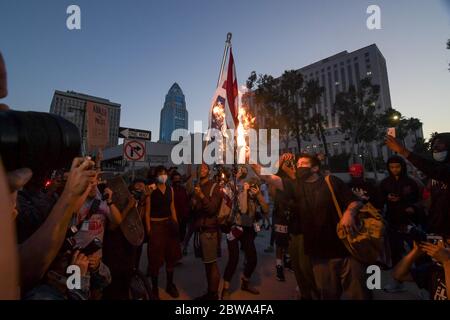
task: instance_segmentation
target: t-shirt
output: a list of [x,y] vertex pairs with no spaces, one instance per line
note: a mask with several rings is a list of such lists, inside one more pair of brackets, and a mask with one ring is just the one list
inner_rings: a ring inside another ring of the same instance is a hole
[[438,181],[433,179],[431,182],[431,202],[427,224],[428,226],[428,232],[433,233],[446,235],[450,235],[450,189],[446,183]]
[[[105,224],[107,217],[110,217],[110,209],[105,201],[101,201],[101,195],[98,193],[95,197],[91,199],[87,199],[79,211],[76,217],[76,222],[74,218],[73,224],[78,226],[79,230],[74,236],[74,238],[78,247],[83,248],[89,244],[96,237],[103,241],[105,226]],[[86,219],[92,206],[94,201],[99,204],[93,206],[98,208],[92,213],[89,219]]]
[[432,262],[428,262],[426,263],[420,264],[411,272],[414,280],[419,288],[427,290],[430,294],[430,298],[433,300],[448,300],[448,295],[445,280],[445,274],[444,269],[440,266]]
[[[348,256],[349,253],[342,242],[337,236],[336,227],[339,220],[339,216],[334,205],[330,191],[323,176],[311,183],[307,182],[298,182],[298,203],[304,238],[305,253],[311,257],[324,258],[342,258]],[[330,176],[330,180],[333,186],[334,191],[342,212],[344,212],[350,203],[357,200],[350,189],[346,186],[344,182],[335,176]]]

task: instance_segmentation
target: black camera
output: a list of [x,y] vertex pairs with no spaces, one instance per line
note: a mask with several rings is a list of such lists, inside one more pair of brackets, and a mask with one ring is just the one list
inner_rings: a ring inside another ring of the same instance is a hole
[[106,182],[102,182],[97,184],[97,187],[99,191],[102,196],[102,200],[104,201],[108,200],[109,196],[108,194],[105,194],[105,190],[107,187],[107,186]]
[[81,147],[81,140],[78,128],[71,122],[59,116],[50,113],[34,112],[25,112],[9,110],[5,111],[0,111],[0,153],[6,170],[11,171],[20,168],[29,168],[34,172],[46,173],[53,169],[69,168],[71,163],[74,158],[80,155]]
[[413,224],[411,224],[407,226],[405,231],[404,234],[406,237],[407,238],[418,243],[422,242],[427,241],[427,233],[415,225]]
[[144,193],[141,191],[136,190],[132,190],[131,193],[135,199],[136,201],[140,201],[142,198]]
[[82,253],[87,256],[92,254],[102,248],[102,242],[99,238],[95,237],[90,243],[83,248],[81,249],[79,248],[74,236],[78,232],[78,228],[75,226],[71,226],[68,230],[66,236],[66,238],[61,249],[62,252],[66,252],[68,251],[72,252],[76,250],[80,250],[80,253]]
[[87,256],[88,256],[94,253],[102,248],[102,242],[99,238],[95,237],[89,244],[79,251],[82,253]]

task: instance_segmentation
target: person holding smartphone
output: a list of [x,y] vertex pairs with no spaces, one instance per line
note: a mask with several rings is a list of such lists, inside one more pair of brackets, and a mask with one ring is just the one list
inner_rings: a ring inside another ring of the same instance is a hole
[[[419,187],[415,180],[409,177],[407,173],[407,168],[405,160],[401,156],[394,155],[387,160],[387,168],[389,176],[382,180],[380,184],[380,194],[386,209],[385,216],[388,223],[389,243],[390,241],[392,265],[396,265],[406,253],[404,247],[406,239],[404,235],[408,225],[418,223],[418,211],[416,206],[420,199]],[[399,283],[394,283],[387,286],[387,290],[393,292],[403,290]]]

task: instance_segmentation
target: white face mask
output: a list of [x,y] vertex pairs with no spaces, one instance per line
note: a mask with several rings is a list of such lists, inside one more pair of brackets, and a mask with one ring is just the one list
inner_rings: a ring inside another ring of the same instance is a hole
[[157,177],[157,179],[158,183],[165,184],[167,182],[168,176],[166,175],[161,175]]
[[448,151],[443,151],[439,152],[433,152],[433,159],[436,161],[441,162],[445,161],[447,157]]

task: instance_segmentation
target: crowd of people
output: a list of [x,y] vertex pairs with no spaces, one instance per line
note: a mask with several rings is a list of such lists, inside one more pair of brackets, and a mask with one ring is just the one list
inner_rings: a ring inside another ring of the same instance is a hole
[[[65,300],[134,299],[132,281],[140,275],[147,293],[146,299],[160,299],[159,278],[161,269],[165,267],[166,291],[172,298],[179,298],[175,270],[183,255],[193,254],[201,260],[205,269],[205,294],[195,299],[202,300],[231,299],[230,283],[236,274],[240,252],[245,256],[240,289],[256,296],[260,292],[252,283],[252,276],[258,268],[258,251],[255,244],[256,236],[263,226],[271,229],[271,238],[265,253],[273,252],[273,276],[280,281],[286,281],[285,269],[293,269],[300,298],[307,300],[344,299],[372,299],[367,284],[366,264],[351,253],[335,231],[338,222],[346,234],[356,234],[360,228],[358,217],[360,211],[368,202],[381,213],[385,222],[387,244],[380,254],[379,267],[391,271],[393,281],[384,288],[388,291],[401,291],[405,281],[413,281],[429,294],[428,299],[447,300],[450,280],[450,133],[437,134],[431,143],[432,158],[428,159],[405,149],[394,137],[386,136],[386,144],[395,154],[387,160],[387,177],[380,182],[366,179],[363,165],[354,163],[349,169],[351,180],[347,183],[322,169],[322,161],[315,155],[286,153],[280,156],[277,175],[261,175],[261,167],[257,164],[228,168],[203,164],[182,174],[177,169],[160,166],[149,171],[147,176],[129,181],[125,205],[117,200],[124,196],[102,179],[101,164],[90,157],[74,158],[70,170],[54,174],[50,184],[46,184],[48,177],[26,168],[5,172],[0,164],[1,229],[2,261],[8,261],[0,265],[0,297],[32,300]],[[0,55],[0,98],[6,97],[6,77]],[[67,271],[74,266],[80,271],[80,285],[68,286],[72,274]],[[422,179],[408,175],[408,163],[423,173]],[[128,236],[129,232],[144,235],[140,243],[130,243]],[[226,259],[226,267],[221,276],[218,259]],[[139,270],[144,256],[147,269],[142,276]],[[125,223],[133,213],[137,218],[134,224]],[[148,254],[143,255],[144,246]]]

